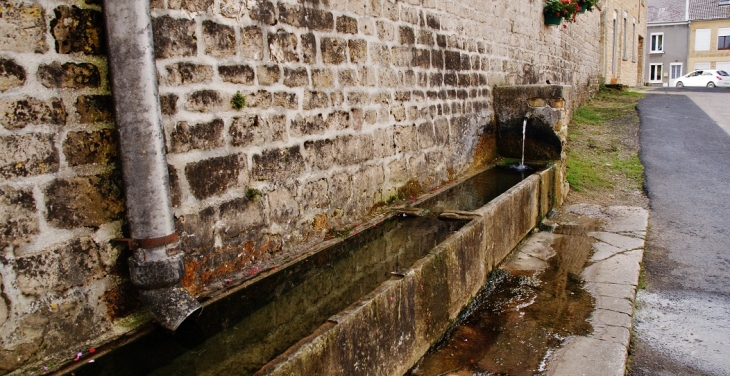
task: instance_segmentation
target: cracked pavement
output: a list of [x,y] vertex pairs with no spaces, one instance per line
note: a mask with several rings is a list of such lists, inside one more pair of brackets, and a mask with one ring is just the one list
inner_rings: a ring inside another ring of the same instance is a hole
[[587,237],[592,243],[592,255],[581,275],[585,283],[584,288],[595,298],[595,308],[589,319],[594,331],[587,336],[571,336],[564,341],[563,345],[549,356],[545,375],[624,375],[626,364],[637,288],[644,249],[649,215],[647,210],[638,207],[585,205],[586,204],[567,206],[559,209],[549,222],[555,233]]

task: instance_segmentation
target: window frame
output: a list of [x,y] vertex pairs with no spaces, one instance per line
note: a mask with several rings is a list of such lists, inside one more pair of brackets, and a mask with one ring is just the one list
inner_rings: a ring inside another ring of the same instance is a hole
[[[730,50],[730,28],[719,28],[718,30],[717,47],[718,50]],[[723,43],[721,45],[721,41],[722,39]],[[721,46],[725,46],[723,47],[721,49]]]
[[[662,83],[663,75],[663,63],[650,63],[649,66],[649,82],[652,83]],[[659,67],[658,72],[655,68],[655,67]],[[656,73],[658,73],[658,78],[657,80]]]
[[[658,33],[651,33],[650,36],[650,40],[649,53],[654,53],[658,54],[660,53],[664,54],[664,45],[663,43],[664,35],[663,31]],[[660,48],[655,50],[654,48],[655,42],[654,44],[655,37],[657,37],[656,39],[659,39],[661,43],[659,43]]]

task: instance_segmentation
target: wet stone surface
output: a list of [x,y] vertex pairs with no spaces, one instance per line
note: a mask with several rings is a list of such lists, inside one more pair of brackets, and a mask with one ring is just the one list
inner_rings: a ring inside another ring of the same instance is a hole
[[473,301],[461,314],[455,325],[407,375],[534,375],[544,371],[546,357],[566,339],[570,335],[586,335],[593,330],[587,319],[594,306],[594,299],[584,288],[580,275],[591,251],[591,243],[586,237],[555,234],[541,232],[529,238],[509,260],[499,270],[495,271]]
[[[120,347],[72,371],[77,375],[250,375],[303,338],[309,335],[333,316],[357,301],[387,280],[405,272],[419,259],[462,227],[467,222],[423,217],[398,217],[387,219],[379,224],[278,271],[250,285],[244,285],[228,295],[207,306],[198,314],[188,319],[174,334],[159,328],[130,344]],[[258,268],[244,271],[259,274]]]

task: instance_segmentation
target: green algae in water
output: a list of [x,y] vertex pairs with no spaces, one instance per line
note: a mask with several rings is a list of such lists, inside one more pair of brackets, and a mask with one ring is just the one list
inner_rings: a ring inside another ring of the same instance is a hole
[[75,375],[250,375],[323,324],[331,317],[349,306],[390,278],[392,272],[401,273],[464,225],[465,221],[444,220],[422,217],[393,217],[318,253],[279,271],[208,306],[194,319],[188,319],[175,334],[157,330],[131,344],[119,348],[89,364],[74,371]]

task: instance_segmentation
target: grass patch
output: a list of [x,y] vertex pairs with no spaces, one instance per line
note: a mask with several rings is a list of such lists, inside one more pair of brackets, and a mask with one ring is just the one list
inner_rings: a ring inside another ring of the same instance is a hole
[[644,94],[627,90],[604,89],[599,91],[591,101],[575,110],[569,128],[568,142],[567,178],[572,190],[599,200],[601,196],[615,195],[616,191],[641,190],[643,183],[643,168],[638,156],[638,115],[635,107]]

